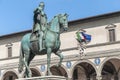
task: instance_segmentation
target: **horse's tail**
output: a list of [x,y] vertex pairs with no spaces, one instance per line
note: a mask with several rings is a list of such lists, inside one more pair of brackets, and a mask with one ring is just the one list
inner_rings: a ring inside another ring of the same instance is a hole
[[23,51],[21,46],[20,51],[20,55],[19,59],[18,70],[20,74],[23,70],[24,62],[24,56]]

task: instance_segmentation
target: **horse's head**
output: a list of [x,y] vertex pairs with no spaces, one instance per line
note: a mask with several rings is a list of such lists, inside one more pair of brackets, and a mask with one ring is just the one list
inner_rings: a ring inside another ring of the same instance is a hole
[[59,22],[61,26],[62,28],[63,26],[64,31],[67,31],[68,29],[68,20],[67,19],[68,15],[66,13],[64,14],[59,14]]

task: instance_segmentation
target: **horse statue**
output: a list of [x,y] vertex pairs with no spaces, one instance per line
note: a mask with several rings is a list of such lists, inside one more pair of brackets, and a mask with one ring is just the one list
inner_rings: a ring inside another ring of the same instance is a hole
[[[31,33],[29,33],[23,36],[22,40],[21,41],[21,47],[20,52],[19,65],[18,70],[20,74],[23,70],[24,65],[25,67],[25,77],[31,77],[32,75],[29,65],[30,65],[30,63],[35,56],[36,55],[43,55],[47,54],[47,71],[48,71],[47,75],[51,75],[50,69],[51,53],[53,53],[58,56],[59,56],[60,60],[58,64],[58,66],[60,66],[62,62],[63,58],[63,56],[60,52],[59,54],[59,49],[61,44],[60,43],[60,31],[62,30],[66,31],[68,28],[67,14],[59,14],[55,16],[51,21],[50,23],[49,21],[49,25],[47,29],[46,28],[45,37],[44,44],[43,44],[45,47],[45,49],[40,51],[39,50],[37,47],[37,46],[32,45],[32,42],[31,44],[30,39]],[[37,43],[36,45],[38,45]]]

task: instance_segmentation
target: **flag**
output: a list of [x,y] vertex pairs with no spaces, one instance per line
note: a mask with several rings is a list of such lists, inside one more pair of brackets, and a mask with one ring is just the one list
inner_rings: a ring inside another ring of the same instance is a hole
[[76,32],[76,34],[78,42],[83,42],[85,39],[83,35],[82,36],[81,32]]
[[83,32],[76,32],[77,40],[80,42],[87,42],[87,43],[91,41],[91,35],[87,34],[86,34]]
[[83,32],[81,32],[81,33],[84,38],[86,42],[90,42],[91,40],[91,35],[87,34],[86,34]]

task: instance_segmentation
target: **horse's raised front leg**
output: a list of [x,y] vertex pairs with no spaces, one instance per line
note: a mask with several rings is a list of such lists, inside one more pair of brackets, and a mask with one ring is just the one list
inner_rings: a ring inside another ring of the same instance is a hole
[[50,68],[51,56],[51,48],[47,48],[47,71],[48,71],[47,75],[51,75]]
[[64,57],[61,53],[62,53],[61,50],[60,50],[55,53],[58,57],[59,55],[60,60],[57,66],[59,67],[59,65],[60,67]]

